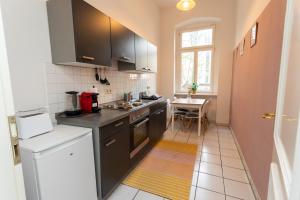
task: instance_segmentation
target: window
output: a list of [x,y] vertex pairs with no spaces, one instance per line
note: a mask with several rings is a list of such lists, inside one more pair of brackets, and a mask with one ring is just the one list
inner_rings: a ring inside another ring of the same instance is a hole
[[192,30],[180,31],[177,43],[177,54],[176,58],[177,62],[176,87],[177,92],[186,92],[188,88],[194,83],[196,83],[199,85],[198,90],[200,92],[208,92],[212,90],[212,71],[214,48],[214,32],[215,30],[213,26],[209,27],[196,29]]

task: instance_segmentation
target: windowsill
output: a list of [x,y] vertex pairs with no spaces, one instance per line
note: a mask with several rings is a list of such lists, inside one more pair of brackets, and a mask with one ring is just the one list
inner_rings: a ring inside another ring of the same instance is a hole
[[[219,95],[215,92],[198,92],[195,94],[191,94],[191,96],[205,96],[216,97]],[[179,96],[188,95],[188,93],[186,92],[177,92],[176,91],[175,96]]]

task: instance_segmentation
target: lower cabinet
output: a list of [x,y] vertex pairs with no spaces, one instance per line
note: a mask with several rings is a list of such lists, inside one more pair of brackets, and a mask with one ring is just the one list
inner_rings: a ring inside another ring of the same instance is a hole
[[[101,180],[102,194],[102,198],[106,197],[112,190],[122,179],[129,169],[129,127],[128,125],[120,129],[101,141]],[[101,129],[100,132],[101,135]]]
[[149,133],[151,143],[154,144],[160,140],[162,138],[163,134],[166,130],[166,125],[167,111],[167,107],[165,106],[163,107],[162,107],[153,112],[150,116]]

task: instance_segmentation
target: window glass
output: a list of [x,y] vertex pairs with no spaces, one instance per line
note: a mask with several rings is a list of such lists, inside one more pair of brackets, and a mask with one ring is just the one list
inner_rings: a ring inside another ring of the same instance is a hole
[[203,29],[198,31],[186,32],[182,33],[182,38],[181,45],[182,43],[182,48],[190,47],[201,46],[212,45],[213,37],[213,29]]
[[198,70],[197,79],[198,84],[210,84],[211,80],[211,67],[212,55],[212,51],[210,50],[206,50],[204,51],[198,51]]
[[183,89],[185,88],[186,90],[189,84],[190,86],[193,82],[194,72],[194,52],[184,52],[182,53],[181,54],[181,88]]

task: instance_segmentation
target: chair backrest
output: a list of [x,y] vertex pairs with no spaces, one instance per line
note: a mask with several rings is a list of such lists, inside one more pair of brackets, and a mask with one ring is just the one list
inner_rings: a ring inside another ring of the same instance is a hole
[[208,110],[208,106],[209,106],[211,100],[209,99],[205,100],[205,101],[201,109],[201,113],[203,117],[206,113],[207,115]]

